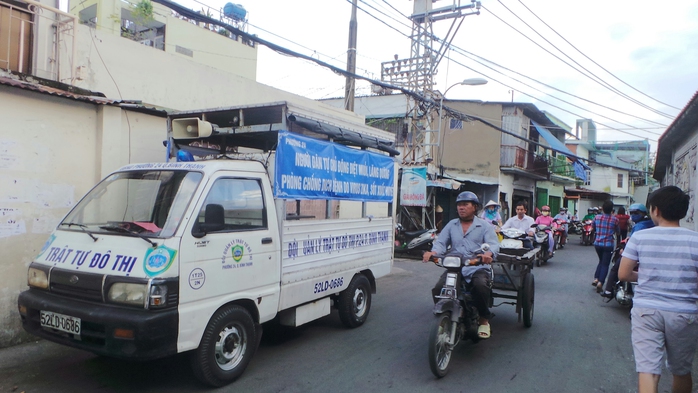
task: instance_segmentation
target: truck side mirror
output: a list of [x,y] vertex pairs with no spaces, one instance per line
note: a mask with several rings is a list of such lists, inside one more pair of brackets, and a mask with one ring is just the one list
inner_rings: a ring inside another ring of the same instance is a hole
[[206,206],[204,217],[204,222],[195,226],[192,235],[197,238],[201,238],[210,232],[219,231],[224,229],[224,209],[222,205],[216,204],[210,204]]

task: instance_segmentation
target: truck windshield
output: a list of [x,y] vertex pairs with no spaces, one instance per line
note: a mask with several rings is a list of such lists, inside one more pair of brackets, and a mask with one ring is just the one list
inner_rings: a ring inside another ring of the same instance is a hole
[[66,217],[61,224],[63,228],[88,231],[92,233],[103,233],[107,232],[120,234],[164,238],[173,236],[192,197],[197,186],[203,175],[199,172],[146,170],[120,172],[113,174],[101,182],[84,197],[80,202]]

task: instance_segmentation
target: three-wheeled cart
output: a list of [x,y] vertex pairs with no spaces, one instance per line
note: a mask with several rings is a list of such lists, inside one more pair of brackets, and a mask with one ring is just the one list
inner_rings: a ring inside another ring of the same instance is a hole
[[[524,327],[530,327],[532,323],[534,308],[534,299],[535,289],[534,276],[532,272],[533,265],[541,248],[536,248],[532,250],[524,249],[508,249],[501,248],[496,261],[492,263],[493,277],[493,284],[491,302],[494,303],[494,298],[501,298],[515,300],[515,302],[508,302],[504,301],[496,305],[490,304],[495,307],[504,304],[511,304],[516,306],[516,310],[519,323],[523,317]],[[509,292],[515,292],[515,294],[507,293],[503,293],[504,291]]]

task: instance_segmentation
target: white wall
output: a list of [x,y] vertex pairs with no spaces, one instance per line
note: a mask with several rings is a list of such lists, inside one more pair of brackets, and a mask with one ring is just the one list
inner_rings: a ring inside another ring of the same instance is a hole
[[698,161],[698,129],[694,129],[693,132],[686,136],[684,142],[674,148],[672,156],[672,161],[673,173],[665,175],[670,178],[666,180],[666,184],[676,186],[688,193],[691,198],[688,211],[686,217],[680,221],[681,226],[694,230],[698,230],[698,217],[696,217],[696,189],[698,186],[698,170],[696,170],[696,164]]
[[[166,138],[165,119],[135,112],[126,112],[117,107],[106,107],[0,85],[0,118],[4,119],[0,131],[0,247],[3,251],[3,261],[0,270],[0,348],[29,338],[22,334],[17,306],[18,293],[26,288],[26,269],[60,220],[69,210],[104,174],[132,161],[164,161],[165,149],[160,142]],[[129,141],[133,147],[129,152]]]

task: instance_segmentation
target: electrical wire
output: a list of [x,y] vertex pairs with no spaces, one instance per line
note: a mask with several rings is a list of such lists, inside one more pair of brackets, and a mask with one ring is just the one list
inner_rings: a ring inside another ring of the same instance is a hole
[[[641,128],[637,127],[615,120],[603,115],[579,106],[570,102],[561,99],[548,94],[532,86],[513,78],[511,79],[528,87],[576,108],[581,109],[598,116],[629,127],[634,128],[634,129],[652,134],[656,134],[656,133],[644,130]],[[476,70],[454,59],[450,58],[451,61],[465,68],[479,73],[487,78],[496,82],[510,89],[514,89],[512,86],[500,81],[493,77]],[[584,116],[577,114],[550,103],[520,90],[516,90],[522,94],[541,102],[579,117],[583,118]],[[644,139],[644,137],[624,131],[620,129],[598,122],[597,123],[617,131],[630,135]],[[483,64],[483,66],[489,68],[495,72],[501,73],[500,72]]]
[[656,99],[641,91],[637,89],[618,77],[614,74],[599,64],[580,50],[566,39],[554,29],[550,26],[544,21],[527,6],[520,0],[518,0],[521,5],[525,8],[542,23],[573,48],[579,53],[587,59],[610,75],[614,78],[630,88],[635,91],[654,101],[676,110],[681,110],[681,108],[676,107]]
[[[652,133],[641,128],[632,126],[610,118],[587,109],[573,104],[569,102],[553,96],[513,78],[508,77],[528,87],[545,94],[560,101],[601,117],[638,130],[643,132]],[[564,109],[560,107],[539,99],[532,95],[519,91],[523,94],[527,96],[579,117],[585,117]],[[660,125],[663,124],[644,119],[622,112],[618,111],[606,106],[595,104],[605,108],[606,109],[614,111],[649,122]],[[563,93],[565,92],[552,86],[543,83],[519,73],[516,73],[550,88],[554,89]],[[601,123],[597,123],[632,136],[644,139],[646,138],[635,134],[629,133]],[[474,72],[479,72],[479,71],[465,65],[451,58],[450,60]],[[513,90],[514,88],[493,78],[487,77]],[[385,23],[372,14],[363,9],[359,8],[364,12],[385,24]],[[450,45],[448,46],[457,51],[462,49],[454,45]],[[592,103],[594,103],[590,101],[572,94],[573,97]],[[482,65],[504,75],[504,74],[484,64],[480,63]],[[507,71],[514,72],[493,62],[492,63],[507,70]],[[445,42],[437,37],[433,37],[440,42]],[[463,50],[465,53],[471,53],[469,52]],[[654,139],[649,139],[654,141]]]
[[[655,109],[633,98],[604,82],[595,79],[583,72],[551,52],[519,30],[514,27],[495,14],[495,13],[483,6],[482,8],[486,10],[496,18],[506,25],[549,54],[591,80],[623,97],[640,106],[659,115],[673,120],[674,116],[665,113]],[[504,7],[521,20],[521,18],[519,17],[505,6]],[[582,67],[585,71],[590,72],[586,68]],[[522,21],[525,24],[530,27],[529,25]],[[575,64],[579,64],[575,60]],[[557,48],[553,44],[553,47]]]

